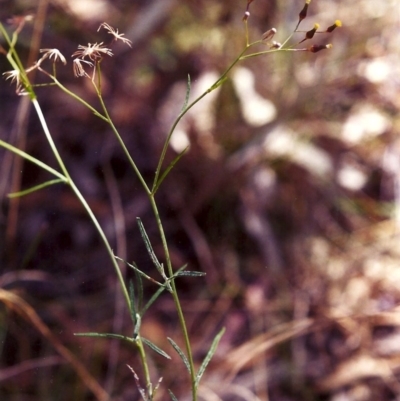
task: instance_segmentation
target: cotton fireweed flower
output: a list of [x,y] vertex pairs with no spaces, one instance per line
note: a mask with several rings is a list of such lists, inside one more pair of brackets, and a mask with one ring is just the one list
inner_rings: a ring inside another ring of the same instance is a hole
[[53,59],[53,62],[60,61],[65,65],[67,64],[67,63],[66,59],[58,49],[40,49],[40,53],[43,53],[43,58],[42,56],[41,60],[47,59],[45,58]]
[[89,76],[84,69],[82,63],[84,63],[92,67],[94,66],[93,63],[88,61],[77,58],[73,60],[73,69],[75,77],[80,77],[84,76],[89,77]]
[[102,28],[103,28],[108,31],[108,33],[112,35],[113,36],[115,41],[120,40],[124,43],[128,45],[130,47],[132,47],[132,43],[131,40],[122,37],[126,34],[122,33],[119,33],[118,29],[115,29],[105,22],[103,22],[99,27],[97,31],[98,31]]
[[21,83],[21,74],[19,70],[10,70],[12,71],[7,71],[2,74],[3,75],[4,75],[6,80],[10,79],[12,84],[14,82],[15,82],[18,89],[20,87]]
[[102,46],[103,42],[99,43],[93,43],[95,44],[88,43],[88,46],[84,46],[80,45],[79,44],[78,49],[76,52],[72,54],[72,57],[76,57],[76,56],[82,59],[86,57],[88,57],[91,61],[95,61],[102,58],[103,56],[104,55],[113,56],[111,49],[106,48]]

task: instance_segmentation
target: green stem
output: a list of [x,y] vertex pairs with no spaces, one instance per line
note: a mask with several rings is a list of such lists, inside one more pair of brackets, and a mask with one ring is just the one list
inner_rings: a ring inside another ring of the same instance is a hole
[[56,147],[51,135],[39,104],[35,97],[32,101],[40,121],[46,137],[49,143],[53,153],[64,175],[67,179],[67,182],[84,207],[97,230],[105,246],[106,250],[110,257],[112,263],[114,267],[123,292],[125,300],[130,311],[131,308],[130,298],[120,269],[118,263],[115,258],[113,252],[105,234],[98,221],[86,200],[70,176],[66,167]]
[[[192,394],[192,401],[197,401],[197,395],[196,374],[190,340],[185,319],[179,298],[174,278],[170,282],[172,290],[172,295],[177,312],[184,340],[190,368],[190,374]],[[149,198],[159,231],[162,243],[167,266],[167,270],[170,277],[174,275],[167,241],[154,196],[154,194],[150,194]]]
[[[104,119],[110,126],[129,162],[135,173],[139,179],[147,195],[149,196],[151,192],[148,186],[138,168],[136,164],[132,158],[122,138],[114,124],[110,116],[101,94],[101,88],[99,87],[93,82],[96,91],[101,105],[105,115]],[[98,76],[101,76],[100,71],[98,71]],[[99,64],[97,64],[97,65],[99,69]]]

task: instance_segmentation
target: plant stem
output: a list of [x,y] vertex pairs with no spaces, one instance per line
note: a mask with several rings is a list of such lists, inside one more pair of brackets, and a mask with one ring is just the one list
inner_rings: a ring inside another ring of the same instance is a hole
[[78,198],[87,212],[98,232],[105,246],[106,250],[110,257],[112,263],[114,267],[123,292],[126,303],[131,312],[131,305],[129,295],[120,269],[118,263],[115,258],[113,252],[105,234],[98,221],[86,200],[70,176],[68,171],[55,145],[40,106],[36,98],[35,97],[32,101],[40,121],[46,137],[49,143],[53,153],[64,175],[67,179],[67,183],[71,188]]

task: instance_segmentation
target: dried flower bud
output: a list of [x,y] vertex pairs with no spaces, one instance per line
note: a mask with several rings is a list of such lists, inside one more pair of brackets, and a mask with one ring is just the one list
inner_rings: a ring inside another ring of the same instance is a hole
[[313,45],[311,46],[307,49],[309,52],[316,53],[320,51],[325,49],[329,49],[333,47],[332,44],[327,44],[325,45]]
[[273,41],[271,46],[269,47],[272,49],[280,49],[282,46],[282,44],[278,42],[274,41]]
[[247,21],[250,15],[250,12],[248,11],[247,10],[244,14],[243,19],[242,17],[242,21]]
[[303,8],[300,12],[299,15],[299,20],[296,29],[296,31],[299,25],[300,25],[301,21],[305,19],[307,15],[309,5],[311,1],[312,0],[306,0],[305,4]]
[[268,42],[266,41],[270,41],[273,38],[277,31],[275,28],[272,28],[268,30],[262,35],[262,40]]
[[313,28],[310,30],[306,32],[305,38],[301,41],[300,40],[299,44],[307,40],[312,39],[319,27],[319,24],[317,23],[315,23]]
[[337,28],[337,27],[341,27],[342,25],[341,21],[340,20],[336,20],[334,24],[330,26],[326,29],[326,32],[330,33],[331,32]]
[[250,4],[255,0],[247,0],[247,3],[246,10],[242,19],[242,21],[247,21],[250,15],[249,8]]

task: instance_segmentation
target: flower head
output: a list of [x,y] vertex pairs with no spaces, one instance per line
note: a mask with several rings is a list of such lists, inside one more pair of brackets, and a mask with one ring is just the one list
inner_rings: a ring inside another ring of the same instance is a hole
[[124,34],[125,33],[119,33],[118,29],[115,29],[105,22],[103,22],[99,27],[97,31],[98,31],[102,28],[103,28],[107,30],[109,34],[113,35],[115,41],[117,40],[121,40],[122,42],[126,44],[130,47],[132,47],[132,41],[126,38],[123,38]]
[[55,62],[59,60],[60,61],[65,65],[67,64],[67,62],[65,58],[62,54],[58,49],[40,49],[40,53],[44,53],[42,59],[40,60],[43,60],[47,58],[51,59],[53,58],[54,59],[53,61]]
[[74,54],[73,52],[72,57],[76,56],[81,58],[82,60],[83,58],[88,57],[91,61],[95,61],[103,57],[101,56],[105,54],[106,55],[113,56],[112,50],[102,46],[103,42],[100,43],[96,43],[92,44],[88,43],[88,46],[84,46],[80,45],[79,44],[78,49]]

